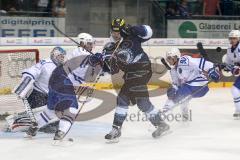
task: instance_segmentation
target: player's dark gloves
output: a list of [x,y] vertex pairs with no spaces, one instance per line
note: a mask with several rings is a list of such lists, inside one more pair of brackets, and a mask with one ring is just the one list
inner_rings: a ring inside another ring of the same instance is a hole
[[106,55],[104,56],[104,60],[103,71],[106,72],[107,72],[113,75],[114,74],[118,73],[119,71],[119,67],[118,67],[116,58],[115,58],[110,55]]
[[101,65],[103,64],[103,57],[102,53],[96,53],[92,55],[90,55],[89,60],[90,65],[96,67],[94,66]]
[[114,51],[116,47],[116,44],[112,42],[108,42],[107,45],[106,43],[103,49],[103,54],[106,55],[112,55],[112,54]]

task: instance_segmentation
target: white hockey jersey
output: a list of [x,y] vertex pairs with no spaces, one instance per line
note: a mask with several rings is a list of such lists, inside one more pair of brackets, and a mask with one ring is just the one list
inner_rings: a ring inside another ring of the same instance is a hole
[[224,63],[230,64],[234,65],[236,63],[240,63],[240,43],[239,43],[235,50],[233,52],[231,51],[231,47],[228,48],[227,51],[226,57],[224,61]]
[[69,60],[78,56],[86,55],[90,55],[90,53],[85,49],[81,47],[78,47],[73,50],[67,53],[66,58],[68,60]]
[[204,72],[206,72],[211,68],[213,67],[213,63],[205,60],[204,58],[194,58],[186,55],[179,58],[178,64],[175,68],[171,69],[171,72],[170,72],[172,79],[174,85],[179,86],[182,84],[186,84],[185,83],[191,86],[201,86],[205,85],[208,81],[207,77],[204,74]]
[[34,89],[35,89],[40,92],[47,94],[48,92],[48,85],[50,77],[53,71],[56,67],[56,66],[51,59],[45,59],[47,60],[42,60],[38,63],[27,69],[23,70],[22,75],[24,76],[22,77],[27,76],[31,77],[34,81]]
[[81,47],[75,48],[72,52],[67,55],[67,60],[65,64],[64,65],[64,69],[68,74],[68,78],[70,79],[74,86],[78,86],[80,84],[91,81],[91,77],[95,74],[95,69],[89,63],[88,59],[91,54],[90,52]]

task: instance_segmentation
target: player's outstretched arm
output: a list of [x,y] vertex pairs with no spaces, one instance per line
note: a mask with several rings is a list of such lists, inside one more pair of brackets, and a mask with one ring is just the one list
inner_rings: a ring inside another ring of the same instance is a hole
[[143,42],[147,41],[152,37],[153,33],[153,32],[150,26],[148,25],[139,25],[131,27],[132,34],[139,37],[142,43]]

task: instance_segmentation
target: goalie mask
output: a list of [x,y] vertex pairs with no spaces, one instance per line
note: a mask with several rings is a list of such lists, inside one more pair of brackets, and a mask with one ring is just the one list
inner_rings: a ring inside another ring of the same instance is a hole
[[63,48],[59,47],[56,47],[51,51],[50,56],[51,59],[57,66],[63,64],[64,63],[64,59],[66,54],[66,52]]

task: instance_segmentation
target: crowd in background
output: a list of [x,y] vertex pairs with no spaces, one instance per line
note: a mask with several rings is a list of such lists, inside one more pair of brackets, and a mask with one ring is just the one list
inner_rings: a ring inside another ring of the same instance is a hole
[[[163,4],[165,12],[166,17],[180,16],[183,17],[190,17],[196,15],[206,16],[223,15],[240,15],[240,0],[155,0],[162,4]],[[66,14],[66,7],[65,0],[0,0],[0,14],[13,15],[26,15],[26,13],[37,14],[37,16],[49,16],[64,17]]]
[[186,0],[170,0],[167,2],[166,9],[166,15],[167,17],[176,16],[188,17],[196,15],[206,16],[225,15],[231,16],[238,15],[239,15],[240,5],[240,1],[238,0],[237,1],[231,0],[198,0],[194,1]]
[[24,15],[29,14],[39,16],[49,16],[64,17],[66,14],[66,7],[65,0],[0,0],[0,11],[1,15],[5,15],[3,14],[10,15]]

